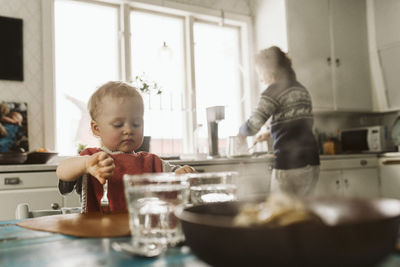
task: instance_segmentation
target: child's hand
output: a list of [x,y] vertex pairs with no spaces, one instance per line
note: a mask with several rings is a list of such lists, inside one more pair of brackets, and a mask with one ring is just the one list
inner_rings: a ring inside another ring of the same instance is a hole
[[86,161],[86,172],[90,174],[98,180],[101,184],[105,184],[106,180],[110,178],[112,175],[115,167],[113,158],[106,153],[102,151],[94,154],[88,157]]
[[183,165],[185,166],[178,168],[179,169],[175,170],[175,174],[193,173],[197,171],[193,168],[187,165]]

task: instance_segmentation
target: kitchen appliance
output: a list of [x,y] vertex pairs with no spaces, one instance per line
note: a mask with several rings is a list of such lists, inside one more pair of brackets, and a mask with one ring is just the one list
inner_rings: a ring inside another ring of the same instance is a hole
[[392,140],[395,146],[397,146],[397,150],[400,151],[400,116],[398,117],[397,117],[392,127],[391,132]]
[[212,266],[317,266],[334,267],[338,266],[357,267],[375,266],[387,256],[394,251],[399,229],[400,215],[400,201],[393,199],[365,199],[333,197],[303,199],[305,206],[322,219],[323,223],[304,222],[286,226],[274,227],[262,226],[235,226],[233,222],[234,217],[246,202],[234,202],[212,203],[180,209],[175,213],[180,220],[186,238],[185,242],[198,257]]
[[224,106],[214,106],[206,108],[208,131],[208,133],[209,155],[213,157],[219,157],[218,146],[218,122],[224,119],[225,117],[225,110]]
[[348,129],[340,130],[340,140],[342,147],[342,152],[379,152],[390,151],[394,149],[387,127],[382,125],[378,125],[374,126],[368,126]]

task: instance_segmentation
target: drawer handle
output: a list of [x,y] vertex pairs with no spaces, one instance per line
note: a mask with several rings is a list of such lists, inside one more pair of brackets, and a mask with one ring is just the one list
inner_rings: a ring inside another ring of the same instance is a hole
[[53,210],[58,210],[60,207],[61,206],[57,203],[53,203],[52,202],[51,207]]
[[362,166],[366,166],[368,163],[368,161],[366,160],[360,160],[360,165]]
[[8,177],[10,178],[5,178],[4,180],[4,184],[7,185],[17,185],[21,183],[21,179],[18,177]]

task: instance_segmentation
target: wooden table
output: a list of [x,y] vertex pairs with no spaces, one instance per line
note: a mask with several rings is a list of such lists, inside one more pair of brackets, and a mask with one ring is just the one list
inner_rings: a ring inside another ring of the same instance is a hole
[[[125,266],[132,266],[139,267],[143,266],[164,267],[168,266],[191,267],[204,267],[208,266],[191,253],[190,249],[186,246],[171,248],[165,253],[158,257],[154,258],[146,258],[138,257],[122,252],[118,252],[112,249],[111,245],[113,241],[129,242],[130,238],[78,238],[65,235],[31,230],[20,227],[16,225],[17,221],[0,221],[0,266],[5,267],[12,267],[21,266],[25,267],[36,266],[55,266],[59,267],[84,266],[108,266],[112,267]],[[394,253],[387,258],[384,262],[377,267],[400,267],[400,253]]]

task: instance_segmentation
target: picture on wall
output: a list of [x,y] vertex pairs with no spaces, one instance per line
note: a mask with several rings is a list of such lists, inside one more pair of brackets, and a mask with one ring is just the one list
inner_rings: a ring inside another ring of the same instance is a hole
[[28,136],[27,109],[27,103],[23,102],[10,102],[0,101],[0,153],[10,152],[17,151],[15,152],[29,151]]

